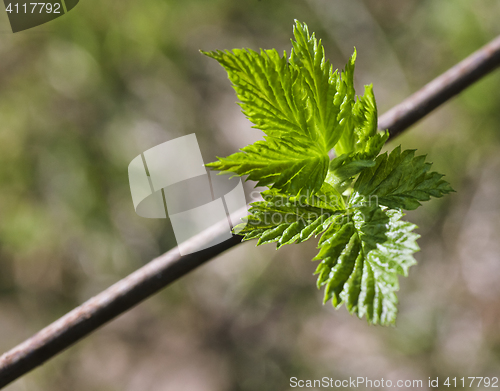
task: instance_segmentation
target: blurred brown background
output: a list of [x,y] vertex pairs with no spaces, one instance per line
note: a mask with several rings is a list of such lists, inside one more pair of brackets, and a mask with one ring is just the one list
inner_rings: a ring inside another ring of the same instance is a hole
[[[373,83],[382,113],[500,33],[498,0],[211,0],[83,1],[69,14],[43,26],[12,35],[6,14],[0,11],[0,351],[6,351],[63,314],[175,245],[169,221],[145,219],[135,215],[128,185],[127,166],[142,151],[161,142],[195,132],[205,161],[231,153],[260,136],[242,115],[223,69],[197,51],[243,47],[289,49],[294,18],[304,21],[324,42],[327,55],[336,67],[343,67],[354,46],[359,50],[356,77],[358,93],[364,84]],[[272,245],[255,248],[252,241],[227,252],[6,388],[10,391],[179,391],[263,391],[290,390],[290,376],[307,379],[367,376],[373,379],[422,379],[427,389],[427,377],[500,376],[500,72],[496,71],[388,145],[415,148],[434,162],[434,169],[444,173],[458,193],[430,202],[407,217],[420,226],[418,264],[401,283],[399,319],[395,328],[371,327],[361,320],[321,303],[322,293],[315,288],[314,242],[276,250]]]

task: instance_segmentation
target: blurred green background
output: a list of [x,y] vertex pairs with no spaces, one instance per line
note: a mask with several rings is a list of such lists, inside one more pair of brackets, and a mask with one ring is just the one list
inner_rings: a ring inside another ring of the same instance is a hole
[[[354,46],[359,50],[355,82],[360,93],[364,84],[372,83],[382,113],[500,33],[498,0],[211,0],[111,0],[96,2],[84,0],[69,14],[40,27],[12,35],[6,14],[0,11],[0,350],[6,351],[79,304],[175,245],[169,220],[143,219],[134,213],[127,177],[127,165],[141,152],[164,141],[195,132],[206,162],[234,151],[261,136],[241,114],[224,69],[197,51],[243,47],[289,49],[294,18],[304,21],[323,41],[328,57],[336,67],[343,67]],[[374,379],[422,379],[427,390],[427,377],[500,376],[500,71],[495,72],[441,108],[388,146],[415,148],[434,162],[434,169],[445,174],[458,193],[431,202],[407,217],[420,226],[418,263],[401,283],[399,317],[396,328],[370,327],[363,321],[321,303],[322,293],[315,289],[314,242],[275,251],[272,245],[255,248],[251,241],[227,252],[103,328],[64,353],[7,387],[6,391],[87,391],[122,390],[265,391],[288,390],[292,375],[302,379],[366,377]]]

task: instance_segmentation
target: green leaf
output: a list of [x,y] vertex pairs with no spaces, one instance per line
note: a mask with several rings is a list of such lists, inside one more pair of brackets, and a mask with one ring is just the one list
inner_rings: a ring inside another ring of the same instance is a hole
[[389,155],[383,154],[376,158],[374,167],[369,167],[360,174],[354,186],[354,191],[366,199],[372,199],[377,198],[379,204],[390,208],[412,210],[421,206],[420,202],[429,200],[431,196],[439,198],[446,194],[454,191],[448,183],[442,179],[443,175],[433,172],[429,172],[432,164],[425,161],[426,156],[414,156],[415,150],[406,150],[401,153],[401,148],[397,147]]
[[327,154],[319,151],[312,145],[305,148],[301,145],[296,144],[294,139],[284,137],[280,139],[267,137],[265,141],[259,141],[244,148],[239,152],[215,162],[207,164],[207,166],[225,173],[234,173],[239,176],[248,175],[247,180],[252,180],[257,182],[256,186],[268,186],[290,194],[312,194],[320,190],[328,170],[329,158]]
[[366,316],[369,323],[387,325],[394,323],[397,315],[397,301],[396,292],[399,288],[397,274],[406,276],[411,265],[416,264],[412,254],[419,249],[415,240],[420,236],[412,232],[416,225],[399,220],[404,214],[396,210],[383,210],[379,207],[362,207],[353,211],[352,220],[346,214],[341,220],[338,216],[335,224],[331,224],[322,236],[319,244],[320,252],[314,259],[321,261],[316,270],[318,287],[324,286],[324,303],[330,300],[337,309],[343,302],[351,314]]
[[359,97],[354,102],[354,90],[352,77],[354,69],[354,62],[352,59],[346,68],[342,81],[349,77],[349,81],[345,87],[339,87],[339,90],[345,89],[347,94],[342,105],[342,109],[339,115],[339,121],[342,125],[342,135],[338,143],[335,147],[335,151],[338,156],[346,154],[350,155],[358,153],[366,159],[373,159],[380,151],[389,136],[388,132],[377,132],[378,117],[377,112],[377,108],[372,85],[365,86],[365,94]]
[[[307,203],[311,205],[316,207],[335,211],[340,209],[344,210],[347,209],[347,197],[342,195],[336,188],[329,184],[330,183],[324,182],[320,190],[316,193],[307,198]],[[297,197],[292,197],[290,198],[294,199]]]
[[378,119],[376,103],[373,91],[373,85],[367,85],[365,88],[365,92],[364,96],[359,97],[353,107],[354,127],[355,134],[357,137],[357,142],[356,149],[362,150],[368,140],[376,134],[377,132]]
[[275,242],[277,243],[278,248],[285,244],[298,243],[305,241],[313,236],[323,232],[336,217],[336,212],[342,208],[342,204],[332,203],[328,205],[328,209],[310,205],[310,200],[303,196],[292,198],[282,195],[270,192],[264,192],[264,200],[252,203],[249,211],[251,214],[244,220],[246,222],[234,228],[240,234],[245,234],[244,240],[259,239],[257,245]]
[[337,117],[340,127],[340,137],[334,149],[337,155],[349,154],[354,151],[354,146],[356,142],[356,136],[354,132],[354,119],[353,109],[355,102],[354,75],[355,62],[357,54],[356,49],[353,55],[350,59],[341,75],[341,78],[337,78],[336,82],[337,86],[337,92],[334,98],[335,105],[341,107]]
[[[348,77],[346,81],[340,80],[338,73],[326,58],[323,46],[316,38],[314,34],[310,34],[307,26],[297,21],[294,27],[295,41],[291,40],[293,47],[290,58],[291,67],[305,80],[306,93],[313,117],[311,123],[315,130],[323,141],[326,151],[332,149],[341,136],[342,129],[337,117],[341,109],[341,103],[348,99],[347,90],[353,88],[353,79]],[[348,86],[344,92],[338,90],[339,86]],[[350,61],[354,64],[355,55]]]
[[275,50],[262,50],[258,53],[250,49],[235,49],[231,51],[201,52],[218,61],[226,70],[236,92],[243,112],[250,121],[255,124],[255,128],[263,130],[267,135],[276,137],[287,136],[297,137],[301,140],[315,140],[315,134],[309,123],[305,109],[307,104],[307,97],[304,90],[304,80],[299,71],[290,67],[286,59],[286,52],[282,58]]
[[374,166],[375,162],[372,160],[362,159],[358,153],[347,155],[345,154],[332,160],[329,165],[328,173],[325,181],[332,186],[339,192],[342,193],[347,187],[351,185],[354,176],[358,174],[366,168]]
[[[343,120],[346,125],[341,139],[335,148],[335,152],[343,154],[335,158],[330,162],[329,170],[325,181],[335,187],[338,191],[342,192],[351,185],[355,176],[362,172],[366,168],[375,166],[374,159],[379,153],[389,136],[389,132],[377,132],[377,109],[373,92],[373,87],[370,85],[365,87],[365,95],[358,98],[356,102],[345,103],[346,108],[343,112]],[[351,68],[347,66],[346,73],[351,74]],[[353,94],[355,90],[349,90],[349,94]]]
[[[353,72],[355,58],[354,54],[341,79],[327,59],[320,41],[310,34],[306,25],[296,22],[294,29],[295,39],[289,61],[274,50],[263,50],[259,53],[248,49],[236,49],[232,51],[202,52],[218,61],[226,70],[235,89],[244,113],[256,126],[267,134],[265,141],[260,141],[228,157],[207,165],[214,169],[239,175],[248,175],[248,179],[257,181],[259,185],[272,185],[275,189],[295,195],[306,192],[313,194],[320,189],[328,171],[328,153],[335,145],[348,127],[347,123],[341,122],[344,114],[350,118],[357,118],[352,112],[354,101]],[[358,112],[366,114],[360,107]]]
[[354,177],[362,172],[366,168],[375,166],[374,159],[378,154],[389,136],[389,132],[375,132],[375,133],[362,141],[358,143],[358,151],[348,154],[342,155],[331,160],[327,176],[324,180],[331,185],[341,193],[352,184]]

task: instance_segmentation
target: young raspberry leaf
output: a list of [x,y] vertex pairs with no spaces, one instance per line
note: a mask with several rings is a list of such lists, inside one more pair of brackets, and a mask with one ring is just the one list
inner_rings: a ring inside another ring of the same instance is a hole
[[375,165],[374,159],[378,154],[389,136],[389,132],[376,132],[375,134],[357,143],[357,151],[349,154],[344,154],[331,160],[325,181],[331,185],[341,193],[351,185],[355,176],[361,173],[364,169]]
[[290,194],[314,193],[320,190],[328,170],[329,159],[327,154],[321,151],[314,145],[310,143],[305,144],[297,144],[293,138],[285,137],[279,139],[267,136],[265,141],[259,141],[244,148],[239,152],[206,165],[223,173],[234,173],[240,176],[248,175],[247,180],[252,180],[257,182],[256,186],[268,186]]
[[394,209],[401,209],[412,210],[419,207],[421,201],[428,201],[432,196],[437,198],[454,191],[448,183],[442,179],[443,175],[436,172],[429,172],[432,164],[425,161],[426,156],[414,156],[415,150],[406,150],[401,153],[401,148],[397,146],[389,155],[383,154],[377,157],[375,164],[362,172],[354,185],[354,191],[365,198],[377,198],[379,204]]
[[[245,234],[244,240],[259,239],[257,245],[276,242],[278,247],[287,244],[303,242],[322,232],[329,226],[343,206],[343,200],[339,204],[332,198],[328,200],[324,199],[320,207],[308,204],[311,200],[301,196],[296,198],[270,192],[264,192],[264,200],[252,203],[249,211],[250,215],[243,220],[246,222],[235,228],[240,234]],[[311,201],[319,204],[317,200]]]
[[320,190],[328,170],[329,152],[337,143],[346,127],[341,114],[354,118],[352,111],[354,104],[353,70],[355,58],[355,53],[341,79],[325,57],[324,48],[314,35],[310,34],[306,25],[296,22],[294,30],[295,39],[289,61],[274,50],[262,50],[258,53],[252,50],[238,49],[231,51],[202,52],[216,60],[225,68],[234,86],[245,116],[267,135],[264,141],[257,142],[228,157],[206,165],[222,172],[231,172],[237,175],[248,175],[248,179],[257,181],[259,185],[271,185],[275,189],[295,195],[306,193],[312,194]]
[[417,226],[400,220],[404,213],[396,210],[383,210],[379,207],[368,206],[354,209],[352,216],[344,216],[345,220],[337,219],[337,224],[332,224],[322,235],[319,246],[320,252],[313,260],[322,260],[315,271],[318,275],[317,287],[324,287],[324,303],[330,300],[337,309],[343,302],[351,314],[366,316],[369,323],[385,325],[394,324],[397,313],[397,301],[396,292],[399,288],[398,275],[407,276],[408,268],[416,263],[412,254],[419,250],[416,240],[419,236],[411,231]]

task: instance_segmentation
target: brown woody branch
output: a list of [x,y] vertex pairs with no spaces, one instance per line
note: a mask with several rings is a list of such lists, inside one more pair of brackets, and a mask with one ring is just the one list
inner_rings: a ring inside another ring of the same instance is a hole
[[403,131],[424,117],[439,106],[471,85],[489,73],[500,65],[500,35],[498,37],[426,85],[401,103],[391,109],[379,118],[378,125],[379,129],[389,129],[391,139],[398,135]]

